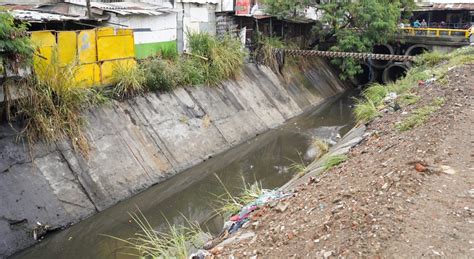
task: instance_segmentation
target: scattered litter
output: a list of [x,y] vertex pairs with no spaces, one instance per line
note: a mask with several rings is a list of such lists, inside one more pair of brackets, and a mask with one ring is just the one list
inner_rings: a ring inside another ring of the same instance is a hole
[[205,250],[204,250],[201,249],[196,252],[192,254],[191,254],[190,258],[193,259],[205,259],[207,257],[212,255],[211,253]]
[[431,84],[436,81],[436,77],[434,75],[433,77],[426,80],[420,80],[418,83],[419,87],[424,87],[422,86],[426,87],[430,85]]
[[450,175],[454,175],[456,172],[452,167],[444,165],[443,165],[439,167],[441,168],[441,170],[445,173]]
[[425,172],[427,169],[425,165],[424,167],[424,165],[420,163],[416,163],[415,166],[415,170],[419,172]]
[[279,202],[276,209],[282,212],[286,210],[289,204],[282,204],[278,201],[284,198],[288,197],[292,195],[292,193],[286,193],[275,191],[263,190],[263,192],[257,199],[250,203],[244,206],[239,213],[230,217],[229,221],[225,222],[224,227],[224,231],[227,230],[229,234],[234,233],[244,226],[244,224],[248,222],[250,214],[257,210],[261,209],[260,207],[265,205],[271,202]]

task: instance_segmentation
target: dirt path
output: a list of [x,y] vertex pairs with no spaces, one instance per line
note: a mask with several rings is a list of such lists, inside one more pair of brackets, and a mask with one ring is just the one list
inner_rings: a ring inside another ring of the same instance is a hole
[[[387,114],[371,123],[368,128],[369,136],[351,151],[348,161],[324,174],[321,178],[298,188],[295,196],[283,202],[289,206],[285,210],[270,208],[260,217],[254,217],[251,223],[239,233],[255,232],[253,237],[225,246],[222,255],[238,257],[282,258],[293,257],[333,257],[337,256],[352,257],[356,256],[407,257],[438,256],[474,258],[474,117],[474,64],[450,70],[448,86],[433,85],[417,89],[417,94],[424,97],[415,104],[393,113]],[[435,112],[427,122],[417,128],[404,132],[397,131],[394,125],[408,116],[413,109],[427,105],[440,96],[446,103],[439,111]],[[417,162],[426,166],[426,171],[420,172],[414,169]]]

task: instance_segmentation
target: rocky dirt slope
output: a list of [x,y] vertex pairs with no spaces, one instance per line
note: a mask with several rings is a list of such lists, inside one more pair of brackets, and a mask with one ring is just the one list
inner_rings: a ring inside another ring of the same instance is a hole
[[[219,252],[219,256],[265,258],[310,257],[314,258],[367,256],[372,257],[402,257],[442,256],[460,258],[474,257],[474,155],[473,151],[474,137],[474,65],[466,65],[448,71],[448,83],[443,85],[436,83],[416,88],[415,93],[422,97],[418,102],[395,112],[385,114],[368,125],[367,135],[361,144],[352,149],[346,162],[326,172],[320,177],[298,187],[294,196],[283,201],[284,205],[264,209],[253,216],[251,222],[240,233],[255,232],[246,239],[226,245]],[[429,120],[416,128],[401,133],[394,125],[410,116],[413,110],[430,104],[436,98],[443,98],[445,102],[441,108],[430,116]]]

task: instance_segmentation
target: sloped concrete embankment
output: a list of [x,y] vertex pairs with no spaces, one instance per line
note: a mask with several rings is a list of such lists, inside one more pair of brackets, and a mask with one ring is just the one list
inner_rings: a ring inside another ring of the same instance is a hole
[[34,147],[32,161],[26,144],[16,138],[16,133],[5,125],[0,128],[0,209],[0,258],[34,243],[31,232],[37,221],[55,228],[77,222],[141,191],[185,169],[197,164],[214,155],[281,124],[327,98],[343,91],[348,87],[341,83],[325,61],[316,59],[302,68],[291,68],[285,81],[267,68],[247,64],[239,80],[225,82],[218,87],[193,87],[177,89],[169,93],[151,93],[123,102],[117,102],[88,111],[88,137],[92,145],[90,157],[86,160],[73,152],[67,142],[50,145],[40,144]]

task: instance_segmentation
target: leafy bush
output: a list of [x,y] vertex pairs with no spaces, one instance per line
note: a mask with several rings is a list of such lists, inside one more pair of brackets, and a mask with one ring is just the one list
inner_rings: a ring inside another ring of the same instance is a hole
[[181,74],[178,65],[174,62],[170,60],[165,60],[155,57],[153,57],[144,61],[141,65],[145,73],[145,83],[146,87],[150,90],[162,90],[164,91],[171,90],[178,86],[181,82]]
[[30,62],[33,55],[34,50],[32,46],[31,40],[27,33],[27,24],[22,22],[15,22],[13,16],[9,13],[0,8],[0,60],[7,61],[4,63],[11,66],[15,66],[24,64]]
[[143,93],[144,89],[145,75],[144,71],[138,66],[134,63],[118,63],[114,68],[112,75],[112,80],[114,83],[113,92],[116,97],[120,98],[124,98],[134,96],[138,94]]
[[205,75],[201,65],[199,61],[198,62],[195,58],[187,57],[189,58],[183,57],[180,62],[179,64],[179,68],[181,72],[182,75],[180,85],[201,85],[205,83],[206,81]]

